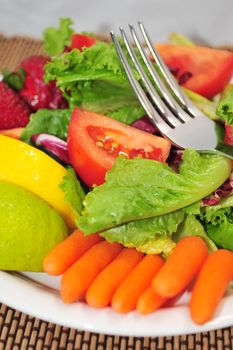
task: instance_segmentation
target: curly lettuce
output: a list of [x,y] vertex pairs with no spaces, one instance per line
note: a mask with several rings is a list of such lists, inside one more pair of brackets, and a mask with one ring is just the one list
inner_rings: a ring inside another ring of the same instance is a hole
[[[47,82],[51,80],[55,80],[58,87],[59,86],[69,103],[70,108],[77,106],[102,114],[107,115],[129,124],[143,116],[145,113],[138,100],[128,81],[123,68],[114,48],[113,44],[102,42],[98,42],[88,48],[84,48],[82,52],[75,49],[70,52],[55,58],[51,62],[46,65],[46,72],[45,77]],[[135,72],[138,79],[140,79],[137,73]]]
[[69,46],[71,43],[71,36],[74,31],[71,27],[73,23],[72,19],[66,18],[61,18],[60,20],[59,27],[57,28],[50,27],[45,30],[43,34],[44,43],[44,47],[47,54],[51,56],[60,55],[63,51],[65,46]]
[[223,248],[233,250],[233,195],[225,198],[221,200],[219,204],[212,206],[204,207],[201,214],[200,218],[203,225],[207,234],[214,242],[217,246]]

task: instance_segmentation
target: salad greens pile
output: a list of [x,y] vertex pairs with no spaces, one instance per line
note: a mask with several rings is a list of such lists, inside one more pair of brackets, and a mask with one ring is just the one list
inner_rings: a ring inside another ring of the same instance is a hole
[[[113,167],[107,174],[105,183],[95,187],[85,196],[79,185],[73,185],[68,197],[77,213],[77,225],[86,234],[98,232],[110,242],[119,242],[128,247],[135,247],[142,252],[169,255],[177,241],[183,236],[196,235],[203,237],[206,241],[210,250],[216,249],[216,245],[233,250],[233,195],[232,191],[224,198],[220,199],[216,205],[204,205],[202,200],[221,186],[230,177],[232,170],[232,162],[219,155],[205,155],[188,149],[184,151],[178,172],[167,165],[153,160],[137,158],[130,160],[119,157]],[[68,110],[40,110],[33,114],[22,135],[24,141],[29,142],[33,134],[43,132],[52,134],[66,140],[68,126],[72,110],[75,106],[109,116],[126,124],[131,124],[145,114],[128,81],[114,48],[113,44],[100,41],[93,45],[80,51],[76,49],[63,53],[65,46],[69,46],[73,31],[71,19],[61,19],[59,28],[48,28],[44,34],[45,50],[54,58],[46,65],[45,78],[47,82],[54,80],[68,102]],[[222,95],[220,101],[212,101],[186,89],[184,91],[197,107],[211,119],[233,125],[233,85],[229,85]],[[173,33],[170,39],[173,44],[194,45],[188,38]],[[141,80],[136,71],[136,79]],[[68,187],[64,184],[66,193]]]

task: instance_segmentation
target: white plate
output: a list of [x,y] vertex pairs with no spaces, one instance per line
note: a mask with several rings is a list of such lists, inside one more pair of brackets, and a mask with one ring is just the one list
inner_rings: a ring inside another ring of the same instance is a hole
[[218,309],[214,319],[203,326],[198,326],[191,321],[189,315],[189,311],[187,306],[188,296],[184,296],[179,302],[179,304],[169,308],[165,308],[147,316],[141,316],[137,312],[133,312],[123,315],[114,312],[111,308],[97,309],[92,308],[83,303],[76,303],[71,305],[67,305],[62,302],[59,296],[59,278],[53,278],[41,273],[14,273],[0,272],[0,301],[14,308],[38,318],[61,325],[87,331],[114,335],[135,336],[166,336],[187,334],[201,332],[226,327],[233,324],[233,294],[224,297]]

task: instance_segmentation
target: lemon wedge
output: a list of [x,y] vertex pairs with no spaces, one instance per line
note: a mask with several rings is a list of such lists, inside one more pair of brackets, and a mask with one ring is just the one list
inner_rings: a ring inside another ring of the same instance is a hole
[[60,164],[43,152],[21,141],[2,135],[0,135],[0,180],[11,182],[23,187],[29,190],[44,200],[54,208],[63,218],[69,228],[75,228],[75,214],[69,202],[65,201],[64,194],[59,186],[62,182],[67,170]]

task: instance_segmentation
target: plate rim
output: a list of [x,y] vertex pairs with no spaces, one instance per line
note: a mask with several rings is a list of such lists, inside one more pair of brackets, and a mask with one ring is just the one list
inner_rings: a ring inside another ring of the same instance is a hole
[[[124,315],[116,313],[111,308],[99,309],[95,309],[83,303],[77,303],[68,305],[63,303],[59,296],[59,292],[45,284],[30,279],[19,273],[12,273],[4,271],[0,271],[0,279],[1,283],[0,296],[0,301],[8,306],[44,321],[49,322],[62,326],[76,329],[77,330],[97,333],[109,335],[139,337],[172,336],[199,333],[227,327],[233,325],[233,295],[226,296],[222,302],[214,319],[204,325],[200,326],[193,323],[190,319],[187,305],[177,305],[169,308],[165,308],[147,316],[142,316],[134,311]],[[12,294],[12,289],[17,290],[17,299],[14,292]],[[40,306],[42,301],[46,311]],[[58,315],[66,318],[61,319]],[[154,324],[158,326],[153,327]],[[174,324],[171,323],[175,320]]]

